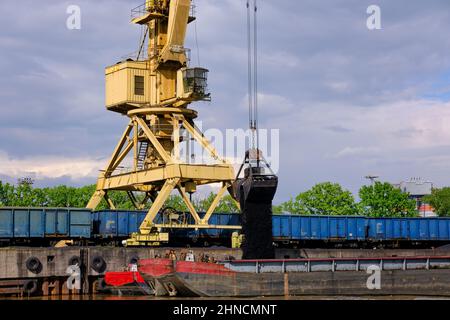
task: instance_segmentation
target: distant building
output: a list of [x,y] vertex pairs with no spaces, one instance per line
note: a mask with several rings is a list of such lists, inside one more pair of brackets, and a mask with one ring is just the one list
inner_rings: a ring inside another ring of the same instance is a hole
[[412,178],[408,181],[402,182],[394,186],[399,187],[402,192],[409,193],[409,198],[416,200],[416,207],[422,217],[435,217],[436,215],[433,208],[429,204],[422,201],[423,197],[431,194],[433,187],[433,183],[430,181],[425,181],[420,178]]

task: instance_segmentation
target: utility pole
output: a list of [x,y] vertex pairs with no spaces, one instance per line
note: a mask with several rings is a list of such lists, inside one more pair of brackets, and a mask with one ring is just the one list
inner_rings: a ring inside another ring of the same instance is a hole
[[371,185],[374,185],[375,184],[375,180],[379,178],[379,176],[377,175],[369,175],[365,176],[365,179],[367,179],[371,181]]

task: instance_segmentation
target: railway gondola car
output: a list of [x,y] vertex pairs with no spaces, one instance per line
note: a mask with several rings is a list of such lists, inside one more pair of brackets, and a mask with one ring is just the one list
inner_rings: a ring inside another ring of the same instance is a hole
[[[355,248],[374,247],[413,247],[430,248],[450,244],[450,218],[372,218],[361,216],[314,216],[282,214],[273,216],[273,240],[276,245],[282,247],[351,247]],[[19,245],[40,246],[53,245],[61,240],[72,240],[75,245],[107,245],[118,246],[134,232],[138,232],[140,226],[146,215],[145,211],[108,210],[96,211],[85,209],[54,208],[0,208],[0,245]],[[189,229],[169,228],[170,240],[169,245],[209,246],[213,245],[230,246],[232,233],[238,230],[222,229]],[[241,214],[215,213],[210,217],[210,225],[240,225]],[[193,224],[192,216],[186,213],[178,212],[177,216],[179,220],[173,223]],[[168,217],[161,213],[156,220],[160,223]],[[201,218],[205,213],[199,213]]]
[[273,234],[274,242],[280,245],[296,245],[304,247],[331,247],[335,246],[348,247],[372,247],[376,246],[385,247],[434,247],[450,243],[450,218],[374,218],[359,216],[316,216],[294,215],[273,215]]
[[87,209],[46,208],[0,208],[0,242],[5,245],[24,244],[32,246],[45,245],[51,245],[61,240],[75,240],[80,242],[89,240],[91,237],[92,211]]

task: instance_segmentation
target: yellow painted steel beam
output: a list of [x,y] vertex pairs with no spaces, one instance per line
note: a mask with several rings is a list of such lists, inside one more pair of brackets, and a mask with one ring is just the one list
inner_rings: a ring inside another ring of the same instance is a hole
[[134,233],[132,234],[130,239],[127,239],[125,245],[128,246],[159,246],[163,241],[164,243],[169,241],[169,233],[158,232],[156,233],[148,234],[144,234]]
[[139,229],[141,234],[147,235],[150,234],[151,228],[152,228],[154,219],[162,207],[172,191],[179,182],[181,180],[178,178],[174,179],[167,179],[164,184],[143,221],[141,224]]
[[133,204],[133,205],[136,209],[141,210],[142,208],[138,202],[136,198],[132,192],[132,191],[127,190],[127,194],[130,200]]
[[174,61],[180,63],[180,65],[186,65],[186,55],[184,49],[185,38],[189,17],[191,2],[191,0],[171,0],[169,6],[170,6],[168,23],[167,26],[167,41],[160,54],[159,60],[163,64],[169,61]]
[[219,156],[216,150],[211,144],[205,137],[204,135],[195,128],[185,119],[183,119],[183,125],[197,142],[201,144],[204,149],[206,149],[213,158],[223,163],[227,163],[226,161]]
[[194,207],[191,202],[184,189],[179,185],[177,185],[177,188],[184,201],[188,208],[196,223],[197,224],[201,223],[200,222],[200,218]]
[[166,229],[170,228],[175,229],[220,229],[237,230],[241,230],[243,226],[223,225],[215,225],[195,224],[184,224],[186,225],[180,224],[155,224],[154,227],[157,228]]
[[115,210],[116,208],[113,202],[108,195],[108,194],[109,193],[105,192],[104,196],[103,196],[106,201],[108,205],[111,210]]
[[128,139],[128,137],[133,127],[132,121],[130,121],[114,150],[111,158],[108,163],[106,167],[106,172],[110,172],[113,171],[112,166],[116,163],[120,153]]
[[133,147],[134,146],[134,142],[135,141],[131,140],[129,142],[119,155],[117,156],[116,161],[112,165],[108,167],[107,171],[105,173],[106,176],[110,176],[112,172],[116,169],[129,153]]
[[173,130],[173,140],[174,146],[173,144],[172,159],[173,161],[179,163],[180,161],[180,133],[179,120],[175,117],[170,120],[172,120]]
[[138,143],[139,133],[139,129],[137,121],[133,121],[134,132],[133,139],[133,167],[134,171],[137,171],[138,169]]
[[[144,107],[137,109],[131,110],[128,112],[128,116],[141,116],[153,114],[181,114],[185,116],[187,118],[192,119],[197,117],[197,111],[190,109],[185,108],[165,107],[157,107],[151,106],[153,107]],[[173,100],[176,101],[176,99]]]
[[207,211],[204,217],[201,221],[201,224],[208,224],[208,222],[210,218],[220,201],[228,187],[227,184],[224,184],[217,194]]
[[134,117],[143,130],[145,134],[150,141],[153,146],[161,157],[165,163],[170,163],[171,159],[163,147],[155,136],[147,125],[144,120],[138,117]]
[[163,167],[152,168],[145,170],[115,175],[105,178],[103,182],[104,190],[115,189],[121,189],[129,186],[143,184],[149,184],[157,182],[162,182],[167,179],[179,178],[185,180],[191,180],[195,181],[197,185],[203,184],[207,184],[215,182],[232,181],[234,180],[234,175],[233,168],[229,165],[213,165],[191,164],[169,164]]
[[98,190],[96,191],[95,191],[87,205],[86,208],[91,209],[93,210],[97,208],[101,201],[103,199],[106,192],[103,190]]

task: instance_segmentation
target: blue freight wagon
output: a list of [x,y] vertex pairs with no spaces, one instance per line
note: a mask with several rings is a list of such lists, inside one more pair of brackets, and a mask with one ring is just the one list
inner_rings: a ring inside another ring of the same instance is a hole
[[[93,237],[100,242],[114,242],[119,243],[123,240],[128,238],[131,233],[138,232],[139,228],[147,213],[146,211],[107,210],[101,210],[93,213],[92,217],[93,221]],[[171,242],[177,242],[186,244],[191,243],[195,244],[200,240],[204,246],[210,243],[224,243],[228,244],[231,240],[233,230],[223,229],[180,229],[174,228],[169,230]],[[209,221],[210,225],[240,225],[240,214],[229,214],[217,213],[212,215]],[[184,215],[187,223],[191,224],[195,223],[193,217],[187,213],[179,213]],[[159,214],[154,222],[159,223],[163,223],[163,218]],[[205,213],[199,213],[201,219]]]
[[[387,247],[394,246],[408,246],[414,243],[427,247],[435,245],[450,243],[450,219],[446,218],[371,218],[360,216],[317,216],[291,215],[273,215],[273,236],[274,242],[280,245],[300,244],[305,247],[336,246],[345,246],[362,247],[380,244]],[[120,240],[126,239],[132,232],[138,232],[141,223],[146,215],[146,211],[116,211],[106,210],[93,213],[94,236],[101,239]],[[229,244],[233,232],[238,230],[204,229],[173,229],[168,230],[172,244],[178,243],[183,244]],[[213,225],[241,225],[241,214],[230,214],[216,213],[211,216],[209,223]],[[194,223],[192,216],[186,213],[187,223]],[[163,218],[159,214],[155,222],[160,224]],[[205,214],[199,213],[201,217]]]
[[273,215],[273,237],[275,242],[285,244],[300,243],[306,246],[314,245],[318,246],[328,242],[364,246],[376,243],[382,244],[386,246],[417,245],[425,247],[450,243],[450,218],[373,218],[358,216],[315,216],[293,215]]
[[91,215],[92,211],[87,209],[45,208],[0,208],[0,240],[4,241],[21,242],[29,242],[34,241],[38,244],[39,240],[55,241],[65,239],[89,239],[91,236],[91,226],[92,222]]
[[[450,218],[371,218],[360,216],[312,216],[283,214],[273,216],[273,238],[275,243],[281,246],[320,247],[346,246],[355,247],[371,247],[375,246],[392,247],[396,246],[401,247],[415,246],[426,247],[438,246],[450,243]],[[134,211],[106,210],[93,212],[87,209],[47,208],[0,208],[0,242],[10,244],[49,245],[62,239],[81,240],[75,243],[107,244],[118,245],[132,233],[137,232],[146,215],[147,211]],[[238,230],[220,229],[185,229],[169,228],[171,243],[183,245],[190,244],[205,245],[214,244],[229,245],[232,233]],[[216,213],[211,216],[209,223],[213,225],[241,225],[241,214]],[[187,213],[179,213],[180,219],[189,224],[194,222],[192,216]],[[155,222],[159,223],[163,222],[163,215],[158,215]],[[201,218],[205,213],[199,213]]]
[[450,241],[450,218],[367,218],[368,228],[368,240],[380,240],[384,241],[391,240],[416,241]]
[[366,234],[365,224],[366,218],[357,216],[316,216],[294,215],[274,215],[272,220],[273,226],[273,236],[275,241],[304,241],[319,240],[323,241],[338,240],[354,240],[361,241],[365,240]]
[[130,234],[138,231],[140,225],[144,219],[147,212],[141,211],[110,210],[103,210],[92,213],[93,227],[93,236],[99,238],[127,238]]

